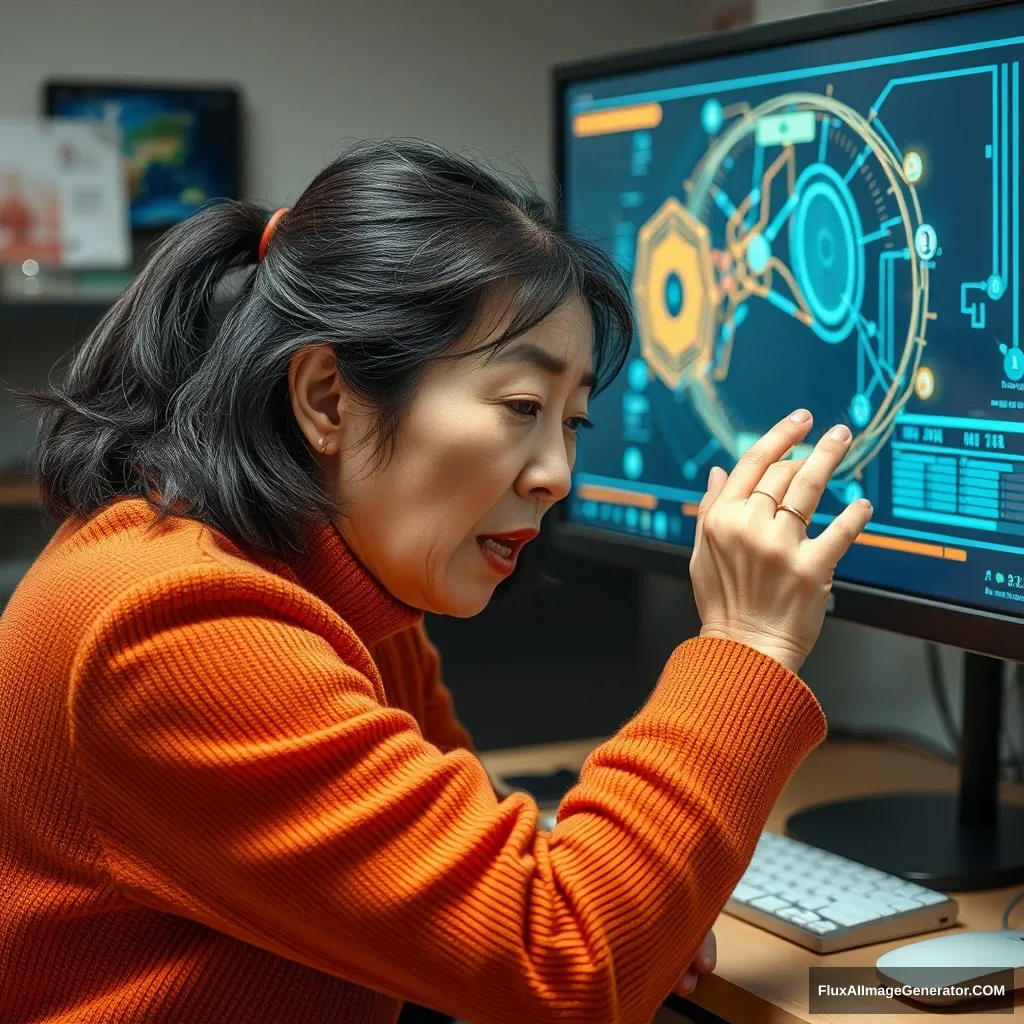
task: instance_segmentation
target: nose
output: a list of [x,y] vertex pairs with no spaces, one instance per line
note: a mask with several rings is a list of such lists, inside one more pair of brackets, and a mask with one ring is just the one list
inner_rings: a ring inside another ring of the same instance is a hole
[[575,440],[560,435],[544,440],[544,444],[534,451],[516,480],[515,489],[517,495],[525,499],[539,500],[547,507],[565,498],[570,493],[572,468],[575,460]]

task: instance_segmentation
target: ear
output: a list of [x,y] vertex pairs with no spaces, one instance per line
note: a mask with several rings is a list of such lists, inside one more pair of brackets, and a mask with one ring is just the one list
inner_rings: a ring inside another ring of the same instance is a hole
[[341,448],[341,436],[345,412],[345,389],[338,371],[333,348],[327,344],[302,349],[290,359],[288,373],[289,394],[293,413],[303,435],[314,450],[321,454],[336,454]]

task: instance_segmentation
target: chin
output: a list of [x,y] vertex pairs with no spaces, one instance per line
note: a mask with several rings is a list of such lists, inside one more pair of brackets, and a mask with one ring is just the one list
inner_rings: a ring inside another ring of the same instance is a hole
[[466,618],[473,617],[484,611],[494,596],[495,587],[468,587],[459,592],[445,594],[438,604],[435,613],[457,618]]

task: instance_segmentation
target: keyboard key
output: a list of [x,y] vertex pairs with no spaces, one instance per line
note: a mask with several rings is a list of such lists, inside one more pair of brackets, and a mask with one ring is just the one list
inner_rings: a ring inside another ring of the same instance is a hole
[[819,912],[819,916],[844,927],[851,927],[877,919],[884,916],[873,911],[840,903],[836,903],[826,908],[822,908]]
[[780,898],[791,904],[795,904],[810,896],[810,893],[805,889],[801,887],[789,887],[783,891],[775,894]]
[[874,868],[864,868],[862,871],[862,876],[873,882],[877,882],[891,878],[886,873]]
[[902,879],[890,876],[884,876],[883,878],[876,880],[875,884],[877,889],[894,893],[906,883]]
[[790,907],[785,901],[770,895],[753,900],[750,905],[767,912],[771,913],[775,913],[784,908]]
[[856,895],[865,895],[869,893],[875,888],[873,884],[869,882],[856,882],[846,887],[846,891],[847,891]]
[[837,925],[830,921],[822,920],[820,921],[812,922],[807,925],[809,929],[817,934],[825,934],[837,930]]
[[800,908],[806,911],[817,911],[831,904],[832,900],[823,896],[808,896],[797,903]]
[[816,914],[802,910],[792,911],[789,920],[803,925],[822,920]]
[[776,912],[775,916],[790,922],[800,924],[804,923],[804,912],[793,907],[780,909]]
[[930,891],[924,887],[913,883],[905,883],[893,890],[896,894],[911,897],[917,897]]
[[915,900],[904,897],[896,897],[888,900],[889,907],[895,912],[905,912],[919,909],[923,905]]
[[743,903],[750,903],[753,899],[758,899],[766,895],[762,890],[751,885],[741,882],[735,889],[732,894],[732,898]]
[[946,897],[943,893],[932,890],[925,890],[927,891],[913,897],[921,904],[927,906],[936,905],[946,901],[948,897]]
[[844,905],[873,913],[878,917],[888,916],[891,912],[889,908],[890,904],[888,900],[884,901],[877,901],[849,892],[836,895],[836,900]]
[[905,899],[908,897],[899,897],[890,891],[875,888],[864,895],[864,898],[887,905],[891,904],[892,900],[897,899]]
[[841,893],[841,888],[834,885],[823,884],[811,887],[810,891],[812,895],[817,895],[829,897],[834,897]]

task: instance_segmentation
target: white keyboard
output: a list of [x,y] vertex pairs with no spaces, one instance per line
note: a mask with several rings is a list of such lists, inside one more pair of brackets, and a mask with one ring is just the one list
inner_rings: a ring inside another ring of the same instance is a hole
[[950,927],[957,921],[958,903],[938,892],[778,834],[765,832],[760,839],[751,863],[725,908],[725,912],[818,953],[828,953]]

